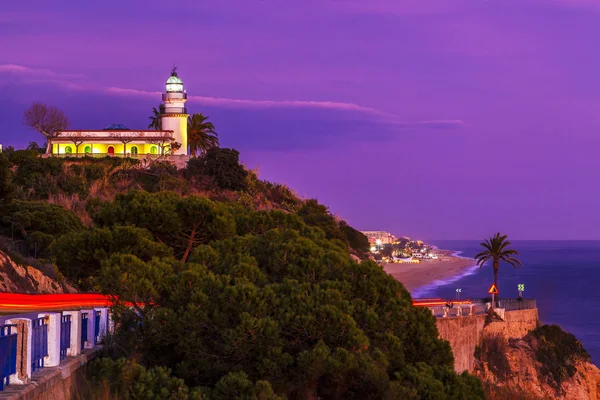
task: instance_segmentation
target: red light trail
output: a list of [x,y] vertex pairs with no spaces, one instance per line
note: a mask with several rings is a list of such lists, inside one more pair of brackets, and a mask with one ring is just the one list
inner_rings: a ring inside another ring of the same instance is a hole
[[0,313],[21,313],[43,311],[54,311],[71,310],[98,307],[110,307],[113,303],[113,299],[109,296],[98,294],[31,294],[9,293],[0,293]]

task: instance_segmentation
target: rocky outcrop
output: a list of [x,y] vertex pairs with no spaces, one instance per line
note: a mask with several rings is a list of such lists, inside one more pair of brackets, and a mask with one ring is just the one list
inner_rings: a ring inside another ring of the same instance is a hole
[[589,362],[583,360],[577,361],[574,365],[575,369],[573,375],[565,378],[558,382],[535,354],[538,347],[536,339],[529,333],[520,338],[514,338],[514,335],[507,335],[500,323],[493,322],[484,328],[482,340],[475,353],[475,365],[473,373],[481,379],[486,385],[490,400],[519,399],[531,399],[600,400],[600,369]]
[[[489,319],[484,315],[438,318],[437,325],[439,336],[449,342],[453,352],[455,370],[459,373],[467,371],[477,376],[484,382],[490,400],[535,400],[539,399],[592,400],[600,400],[600,368],[582,359],[573,363],[574,369],[571,376],[565,376],[559,383],[538,358],[536,352],[539,348],[539,343],[532,333],[538,326],[538,309],[528,309],[502,312],[503,319],[496,317]],[[563,332],[565,336],[570,336],[576,341],[573,336]],[[562,342],[558,339],[557,346],[561,346]]]
[[600,369],[591,363],[581,362],[577,364],[577,370],[573,376],[558,385],[549,374],[545,374],[543,366],[536,358],[533,349],[526,340],[519,339],[517,340],[509,340],[505,352],[506,362],[505,371],[493,364],[501,363],[496,359],[479,361],[473,373],[487,385],[490,399],[507,399],[512,398],[531,399],[600,400]]
[[48,276],[38,269],[28,265],[22,265],[12,260],[10,256],[4,252],[0,250],[0,292],[40,293],[76,293],[75,289],[66,283],[62,283]]

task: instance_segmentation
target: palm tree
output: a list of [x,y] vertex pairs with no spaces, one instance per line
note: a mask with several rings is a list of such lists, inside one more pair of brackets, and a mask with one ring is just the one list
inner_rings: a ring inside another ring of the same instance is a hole
[[161,115],[164,111],[164,105],[160,104],[158,110],[155,108],[152,109],[153,115],[149,117],[150,121],[151,121],[147,129],[162,130],[162,120]]
[[522,266],[521,261],[514,257],[519,255],[518,251],[513,249],[509,249],[511,242],[507,240],[507,235],[501,235],[500,233],[496,233],[493,237],[487,238],[481,245],[485,250],[476,255],[475,258],[479,267],[481,267],[488,261],[492,260],[492,264],[494,273],[494,283],[497,288],[497,280],[499,267],[501,261],[511,265],[516,269],[518,266]]
[[215,132],[215,128],[212,122],[208,122],[208,117],[200,113],[198,114],[194,114],[188,117],[188,143],[190,151],[190,154],[196,155],[200,154],[201,155],[211,148],[219,146],[218,134]]

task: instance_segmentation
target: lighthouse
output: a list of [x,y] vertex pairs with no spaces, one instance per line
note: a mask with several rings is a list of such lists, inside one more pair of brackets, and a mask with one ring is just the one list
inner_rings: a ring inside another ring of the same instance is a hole
[[173,131],[174,142],[178,143],[182,146],[171,154],[184,155],[188,154],[187,131],[187,124],[188,114],[184,104],[187,100],[187,95],[184,90],[182,81],[177,74],[175,66],[166,82],[166,93],[163,93],[162,98],[164,104],[164,108],[161,113],[162,129],[165,130]]

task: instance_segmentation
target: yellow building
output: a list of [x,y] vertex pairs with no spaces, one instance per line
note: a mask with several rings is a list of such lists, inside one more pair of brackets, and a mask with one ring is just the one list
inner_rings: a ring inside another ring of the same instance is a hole
[[[50,141],[52,155],[65,156],[75,156],[80,155],[99,156],[158,157],[166,154],[188,156],[187,129],[188,114],[184,104],[187,100],[187,94],[183,88],[183,83],[174,68],[166,83],[166,92],[161,96],[165,105],[161,109],[160,119],[163,130],[132,130],[120,124],[113,124],[101,130],[67,130],[59,131]],[[177,143],[177,147],[172,145]]]

